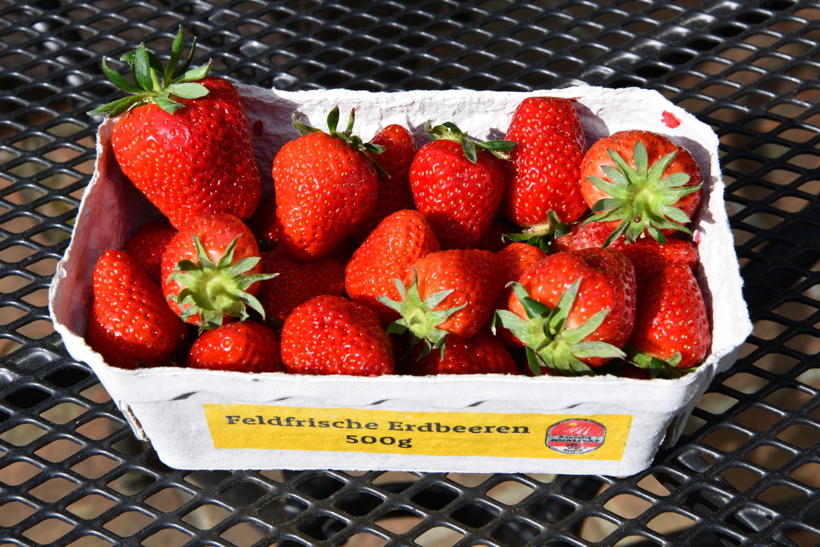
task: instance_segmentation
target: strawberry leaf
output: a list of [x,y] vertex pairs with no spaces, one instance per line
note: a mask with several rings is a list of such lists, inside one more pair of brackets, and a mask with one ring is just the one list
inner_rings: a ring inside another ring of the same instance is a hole
[[202,97],[208,94],[208,89],[203,85],[195,83],[177,83],[170,85],[166,88],[168,92],[179,97],[190,99],[194,99]]

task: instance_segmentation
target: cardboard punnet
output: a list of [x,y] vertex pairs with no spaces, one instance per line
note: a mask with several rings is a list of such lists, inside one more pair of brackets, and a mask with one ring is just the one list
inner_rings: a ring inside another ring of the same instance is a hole
[[[151,441],[163,461],[171,467],[190,469],[304,469],[325,468],[463,472],[523,472],[628,475],[647,468],[659,447],[677,440],[692,409],[717,372],[730,368],[751,328],[724,203],[716,136],[710,128],[657,93],[648,90],[576,87],[533,93],[574,98],[589,143],[619,130],[639,128],[662,133],[692,151],[704,174],[704,204],[693,225],[702,260],[697,273],[711,312],[714,342],[706,362],[696,372],[674,380],[635,380],[609,376],[576,378],[481,375],[421,377],[389,376],[370,378],[289,375],[284,373],[249,374],[162,367],[129,371],[108,366],[84,341],[91,300],[91,275],[96,259],[108,248],[121,248],[142,223],[162,217],[121,173],[109,144],[114,121],[104,121],[99,130],[96,170],[80,207],[72,241],[59,265],[49,296],[51,315],[71,356],[89,364],[126,416],[137,437]],[[530,94],[514,92],[430,91],[379,93],[340,90],[285,92],[238,85],[246,107],[264,187],[271,191],[270,169],[276,150],[299,133],[290,125],[293,113],[310,125],[324,127],[327,112],[336,104],[344,115],[356,107],[356,133],[367,140],[388,123],[399,123],[411,129],[420,145],[429,140],[423,129],[426,121],[453,121],[476,139],[502,138],[517,104]]]

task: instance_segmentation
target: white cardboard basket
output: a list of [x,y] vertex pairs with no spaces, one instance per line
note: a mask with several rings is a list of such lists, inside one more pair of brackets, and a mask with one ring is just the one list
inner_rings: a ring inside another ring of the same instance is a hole
[[[717,372],[730,368],[752,327],[741,291],[741,278],[724,204],[716,135],[709,127],[651,90],[576,87],[535,93],[574,98],[589,142],[619,130],[641,128],[665,134],[691,151],[704,171],[704,204],[694,224],[702,262],[697,272],[711,311],[714,344],[704,365],[696,372],[675,380],[634,380],[608,376],[575,378],[484,375],[419,377],[389,376],[370,378],[289,375],[284,373],[250,374],[163,367],[130,371],[111,367],[85,343],[93,265],[106,249],[121,248],[143,222],[162,217],[121,173],[110,148],[112,121],[103,122],[98,132],[96,171],[80,206],[72,241],[59,265],[49,296],[51,315],[71,356],[90,365],[128,420],[136,436],[152,443],[164,463],[178,469],[323,469],[464,472],[515,472],[630,475],[648,467],[658,448],[678,439],[692,409]],[[503,138],[515,107],[529,94],[515,92],[427,91],[384,93],[333,90],[284,92],[238,85],[246,107],[264,187],[271,192],[270,168],[277,149],[299,134],[291,126],[292,113],[313,126],[324,128],[328,110],[338,104],[345,124],[347,112],[356,107],[356,133],[367,140],[388,123],[399,123],[411,129],[420,145],[429,140],[423,129],[426,121],[452,121],[477,139]]]

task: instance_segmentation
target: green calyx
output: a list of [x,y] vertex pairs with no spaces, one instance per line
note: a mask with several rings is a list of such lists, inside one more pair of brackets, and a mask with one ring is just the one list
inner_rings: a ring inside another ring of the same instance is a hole
[[560,236],[568,233],[572,230],[570,226],[560,221],[555,210],[549,210],[546,221],[540,224],[528,227],[518,233],[512,233],[504,234],[504,239],[515,242],[523,242],[537,247],[543,251],[549,253],[551,242]]
[[277,274],[248,274],[260,261],[260,257],[247,257],[233,265],[233,257],[238,236],[231,241],[220,259],[215,265],[210,259],[199,238],[194,234],[193,239],[197,252],[196,262],[184,259],[178,263],[174,272],[168,276],[168,281],[175,281],[185,288],[171,298],[182,310],[181,318],[186,321],[198,313],[200,318],[197,324],[201,330],[211,330],[223,324],[225,314],[244,321],[249,317],[247,307],[256,311],[264,318],[265,314],[261,303],[252,295],[245,291],[256,282],[274,278]]
[[672,379],[679,378],[696,370],[697,367],[682,369],[678,367],[682,357],[680,353],[676,352],[668,359],[662,359],[648,355],[637,350],[631,346],[626,346],[626,350],[629,362],[637,367],[648,371],[653,379],[657,378]]
[[591,209],[595,214],[584,222],[609,221],[622,221],[605,242],[604,247],[610,244],[623,234],[628,241],[633,242],[647,233],[661,243],[665,243],[666,239],[660,230],[669,229],[692,234],[684,225],[692,220],[682,211],[674,206],[680,199],[699,190],[702,185],[686,186],[690,179],[689,174],[678,172],[663,178],[663,173],[675,158],[677,152],[671,152],[649,166],[647,152],[643,142],[637,141],[633,148],[634,169],[614,150],[606,150],[616,167],[606,165],[601,168],[612,182],[607,181],[599,177],[587,177],[590,182],[611,197],[598,200]]
[[131,95],[99,107],[87,113],[92,116],[101,115],[113,117],[123,113],[134,106],[151,103],[155,103],[171,115],[183,106],[176,98],[195,99],[207,95],[209,91],[205,86],[196,82],[204,78],[210,70],[210,64],[189,70],[196,46],[196,39],[194,39],[189,56],[182,66],[178,67],[184,48],[185,38],[181,25],[174,41],[167,67],[163,67],[158,57],[146,49],[141,43],[136,50],[123,56],[120,60],[128,63],[131,67],[135,85],[130,84],[123,76],[106,65],[105,59],[102,63],[103,70],[109,79],[120,89]]
[[427,120],[425,127],[425,131],[435,140],[450,140],[460,143],[466,158],[474,165],[477,161],[477,150],[484,150],[494,155],[499,158],[507,160],[510,159],[509,152],[518,144],[512,141],[498,140],[494,140],[482,142],[471,140],[466,132],[464,132],[451,122],[446,122],[440,125],[433,126],[432,120]]
[[500,326],[508,329],[520,340],[526,344],[526,353],[529,367],[533,374],[538,376],[543,374],[543,369],[547,368],[562,376],[572,376],[595,375],[595,371],[580,359],[596,357],[605,358],[625,358],[625,353],[613,345],[599,341],[584,342],[603,322],[609,310],[602,310],[593,315],[577,328],[571,329],[566,326],[566,320],[578,295],[581,279],[580,277],[565,290],[554,309],[531,298],[524,287],[518,282],[511,283],[515,294],[526,312],[527,320],[507,310],[497,310],[492,325],[494,331]]
[[377,298],[378,301],[399,313],[402,317],[391,324],[387,330],[387,334],[400,334],[409,333],[411,352],[420,342],[425,344],[418,358],[426,356],[434,349],[440,349],[442,358],[444,357],[445,343],[448,332],[437,327],[453,314],[465,307],[465,304],[442,310],[435,309],[453,290],[441,291],[428,296],[423,302],[419,294],[417,274],[414,267],[414,274],[412,283],[407,289],[399,279],[393,279],[401,298],[396,301],[383,296]]

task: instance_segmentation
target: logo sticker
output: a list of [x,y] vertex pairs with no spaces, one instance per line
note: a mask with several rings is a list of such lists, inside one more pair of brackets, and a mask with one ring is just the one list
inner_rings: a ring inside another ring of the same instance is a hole
[[606,427],[599,423],[588,419],[568,419],[556,423],[548,428],[545,443],[548,448],[563,454],[585,454],[600,448],[604,443],[606,435]]

